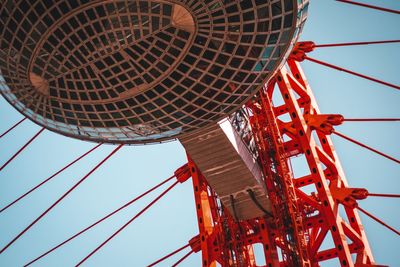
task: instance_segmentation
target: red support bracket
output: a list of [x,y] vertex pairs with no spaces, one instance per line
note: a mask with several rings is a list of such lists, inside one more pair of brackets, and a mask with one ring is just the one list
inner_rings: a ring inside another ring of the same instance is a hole
[[320,131],[325,134],[331,134],[334,130],[333,126],[337,126],[342,124],[344,120],[344,116],[337,114],[306,114],[303,116],[306,122],[311,128],[311,129]]
[[314,42],[310,41],[306,41],[302,42],[297,42],[294,47],[292,52],[288,59],[290,59],[301,62],[302,61],[306,58],[305,57],[306,53],[312,52],[315,48],[316,46]]
[[367,199],[368,195],[368,190],[363,188],[331,188],[331,191],[333,198],[340,202],[342,204],[348,207],[352,208],[356,208],[358,205],[357,200]]
[[186,164],[179,168],[174,172],[174,174],[179,182],[182,183],[186,182],[191,176],[191,173],[187,162]]
[[200,235],[198,235],[194,237],[190,240],[189,239],[189,244],[193,252],[197,253],[198,252],[202,249],[201,248]]

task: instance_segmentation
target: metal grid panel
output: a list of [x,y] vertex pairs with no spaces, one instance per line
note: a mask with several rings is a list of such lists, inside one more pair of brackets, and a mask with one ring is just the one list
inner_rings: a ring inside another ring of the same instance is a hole
[[145,143],[162,141],[177,137],[182,133],[190,132],[221,119],[238,108],[255,93],[285,59],[288,51],[296,39],[305,17],[306,4],[296,0],[202,1],[85,1],[5,1],[0,10],[0,21],[4,26],[0,31],[0,71],[3,78],[0,82],[1,92],[17,109],[33,120],[52,130],[81,139],[117,143]]

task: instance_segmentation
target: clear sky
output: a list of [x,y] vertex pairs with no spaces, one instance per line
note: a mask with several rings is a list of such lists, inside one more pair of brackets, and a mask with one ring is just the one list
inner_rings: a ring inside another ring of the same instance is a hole
[[[40,254],[171,175],[175,170],[186,162],[184,149],[177,141],[160,145],[125,147],[87,180],[11,247],[0,256],[0,266],[5,267],[21,266]],[[144,266],[185,244],[198,233],[191,181],[178,186],[152,208],[93,256],[84,266]],[[305,61],[303,66],[318,101],[321,111],[325,113],[339,113],[349,118],[376,117],[400,117],[400,95],[398,91]],[[320,43],[400,39],[400,16],[339,3],[332,0],[312,0],[309,11],[309,18],[301,38]],[[0,174],[0,208],[93,146],[94,144],[71,139],[46,131],[38,139]],[[64,173],[17,205],[0,215],[0,246],[2,247],[76,182],[111,150],[113,146],[103,146],[87,158]],[[400,193],[400,169],[399,165],[334,136],[334,142],[350,184],[354,187],[364,187],[375,193]],[[400,84],[400,56],[399,43],[361,47],[323,48],[309,55],[396,84]],[[72,266],[78,262],[157,195],[158,191],[120,213],[104,223],[43,259],[34,266]],[[400,159],[400,123],[347,123],[337,128],[341,132]],[[361,215],[376,261],[391,266],[400,266],[400,237],[365,216]],[[370,198],[360,202],[360,206],[374,214],[395,228],[400,229],[400,199]],[[0,163],[10,156],[40,128],[30,122],[25,122],[11,134],[0,140]],[[0,103],[0,133],[22,117],[2,97]],[[362,1],[400,10],[400,1],[396,0]],[[194,254],[180,266],[200,266],[200,254]],[[182,253],[159,266],[169,266],[181,257]],[[320,264],[324,266],[337,266],[337,262]],[[302,168],[300,163],[294,168]]]

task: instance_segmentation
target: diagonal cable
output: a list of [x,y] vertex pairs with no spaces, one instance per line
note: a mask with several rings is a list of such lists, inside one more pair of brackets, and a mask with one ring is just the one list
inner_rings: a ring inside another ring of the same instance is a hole
[[369,150],[390,160],[395,162],[399,164],[400,164],[400,160],[397,159],[384,153],[377,150],[364,144],[353,139],[345,135],[340,133],[341,132],[333,131],[332,133],[337,135],[351,142]]
[[192,250],[190,251],[186,254],[174,264],[173,263],[172,267],[176,267],[177,266],[181,263],[195,251]]
[[179,183],[179,181],[176,181],[175,183],[170,186],[165,190],[138,213],[133,217],[126,223],[115,232],[101,244],[97,247],[82,260],[74,267],[76,267],[80,266],[92,256],[105,245],[109,242],[117,235],[123,230],[131,223],[139,217],[153,205],[167,193]]
[[20,124],[28,118],[26,117],[25,117],[19,121],[7,130],[0,135],[0,138],[4,137],[6,135],[10,132]]
[[81,235],[92,228],[120,211],[126,208],[132,204],[145,196],[160,187],[174,178],[175,178],[175,175],[168,178],[162,182],[153,187],[137,197],[131,200],[119,208],[113,211],[99,220],[84,229],[73,235],[64,241],[55,246],[39,256],[28,263],[24,265],[24,267],[28,266],[34,263],[52,252]]
[[149,265],[146,267],[152,267],[163,261],[172,256],[176,254],[190,246],[190,244],[186,244],[188,245],[183,246],[178,249],[177,249],[163,257]]
[[85,180],[101,166],[113,155],[121,148],[122,148],[123,144],[122,144],[118,146],[99,163],[89,172],[80,180],[65,193],[55,202],[39,216],[23,230],[12,240],[4,247],[0,250],[0,254],[2,253],[8,248],[24,234],[34,225],[48,213],[68,195],[75,189]]
[[367,4],[353,1],[349,0],[336,0],[336,1],[344,3],[349,4],[355,5],[368,8],[375,9],[381,11],[387,12],[389,13],[400,14],[400,12],[399,10],[395,10],[381,7]]
[[400,118],[344,118],[343,121],[354,122],[395,122],[400,121]]
[[345,72],[352,75],[378,83],[386,86],[391,87],[395,89],[400,90],[400,86],[398,85],[392,84],[378,79],[362,74],[343,68],[326,62],[312,58],[306,55],[304,55],[304,59],[306,59],[312,62],[331,68],[336,70]]
[[37,185],[26,192],[4,207],[0,209],[0,213],[4,212],[6,210],[21,200],[26,197],[34,191],[48,182],[59,174],[61,173],[80,160],[88,155],[102,145],[102,142],[83,154],[58,171],[53,174],[49,177]]
[[358,206],[357,209],[359,210],[366,215],[382,225],[392,231],[398,235],[400,235],[400,231],[397,230],[387,224],[378,218],[362,208]]
[[380,41],[374,41],[356,42],[352,42],[338,43],[320,44],[316,44],[312,47],[317,48],[333,47],[348,46],[354,46],[367,45],[382,44],[395,43],[399,43],[400,41],[400,40],[384,40]]
[[43,127],[26,143],[10,158],[0,167],[0,171],[1,171],[10,163],[24,150],[29,146],[29,144],[33,142],[45,129],[44,127]]

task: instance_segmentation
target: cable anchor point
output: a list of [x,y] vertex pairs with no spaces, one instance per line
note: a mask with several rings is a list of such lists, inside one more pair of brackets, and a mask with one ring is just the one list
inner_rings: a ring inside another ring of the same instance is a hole
[[336,126],[340,125],[344,122],[344,118],[342,115],[338,114],[305,114],[304,117],[305,121],[309,126],[311,129],[320,131],[325,134],[330,134],[334,132],[334,126]]
[[330,191],[332,192],[332,197],[345,206],[346,206],[350,208],[357,208],[358,206],[357,200],[362,200],[367,198],[369,194],[368,190],[364,188],[334,188]]
[[198,235],[189,240],[189,245],[193,252],[196,253],[200,251],[201,249],[200,235]]
[[294,47],[289,57],[289,59],[294,60],[300,62],[304,61],[306,57],[306,53],[312,52],[315,48],[316,46],[314,42],[310,41],[304,41],[302,42],[297,42]]
[[191,173],[187,162],[186,164],[177,169],[174,173],[175,176],[180,183],[184,183],[185,182],[191,177]]

